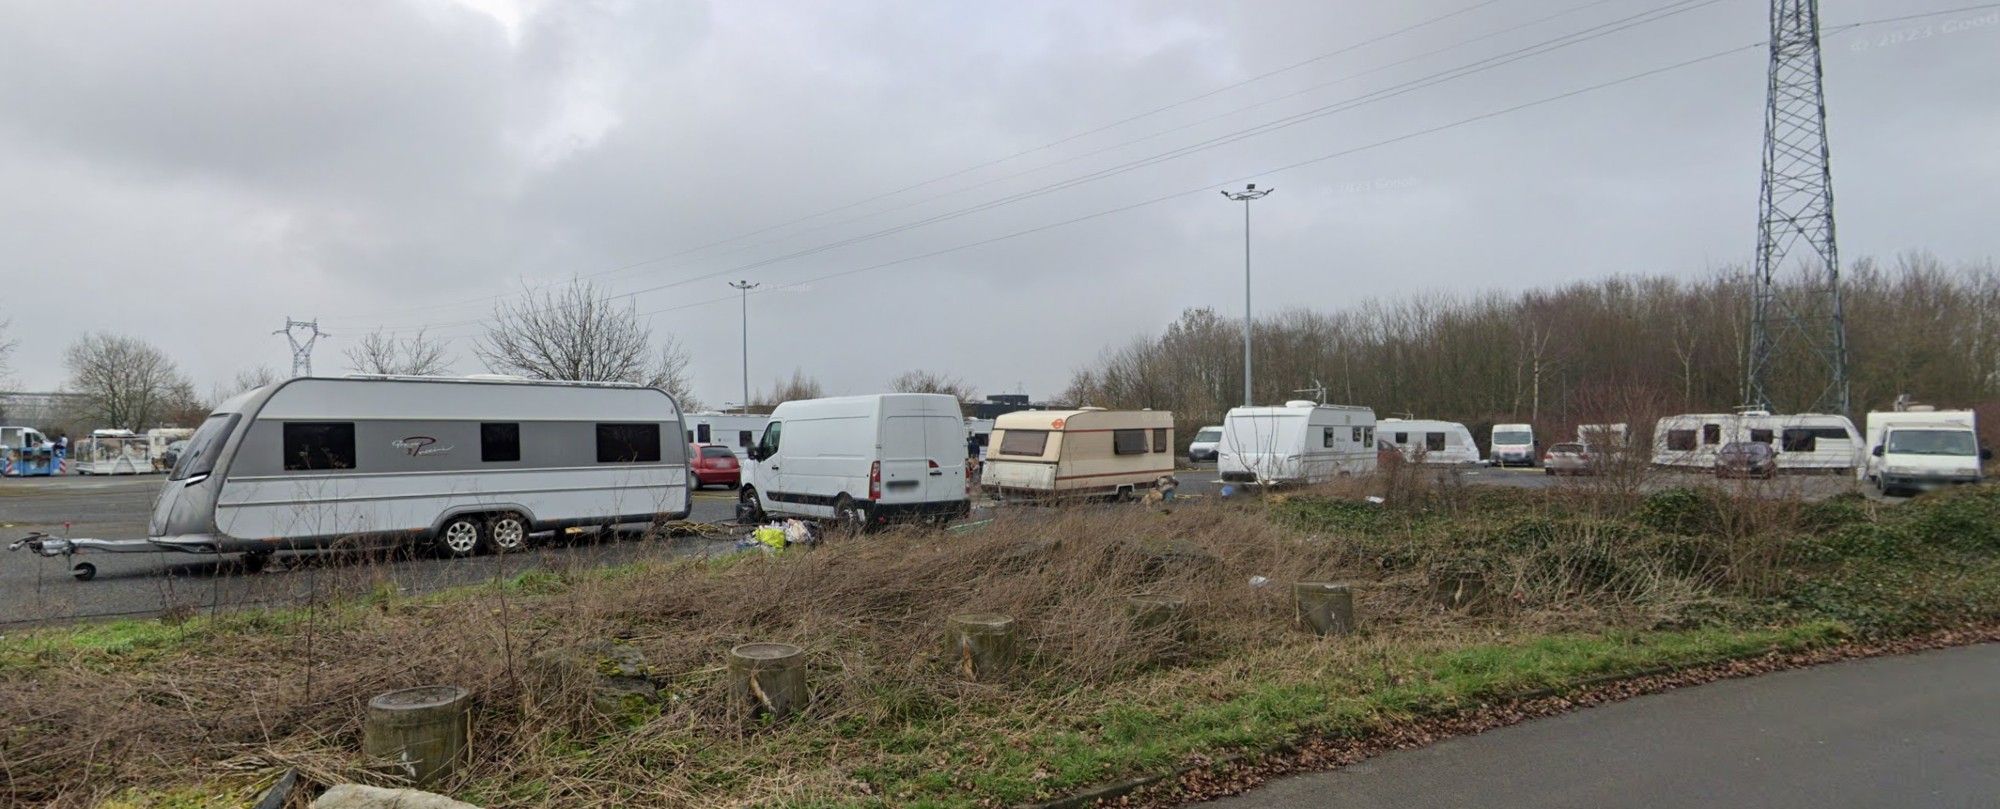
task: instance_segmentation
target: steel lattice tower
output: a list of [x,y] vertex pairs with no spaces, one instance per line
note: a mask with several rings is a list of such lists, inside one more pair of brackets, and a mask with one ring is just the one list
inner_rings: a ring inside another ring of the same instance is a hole
[[[1769,410],[1773,405],[1773,371],[1779,361],[1796,361],[1809,379],[1823,375],[1824,386],[1815,397],[1787,403],[1808,406],[1819,412],[1847,414],[1850,406],[1844,316],[1835,233],[1822,73],[1817,0],[1772,0],[1770,11],[1770,52],[1754,296],[1745,403]],[[1783,295],[1778,285],[1786,260],[1796,252],[1807,269],[1796,295]]]
[[320,331],[317,320],[307,321],[300,321],[287,318],[286,327],[273,333],[287,336],[293,353],[292,372],[294,377],[311,376],[311,353],[318,338],[330,336]]

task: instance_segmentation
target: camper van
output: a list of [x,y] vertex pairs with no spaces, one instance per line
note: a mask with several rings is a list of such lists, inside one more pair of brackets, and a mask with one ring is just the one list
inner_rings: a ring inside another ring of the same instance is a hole
[[1375,431],[1379,441],[1394,448],[1408,461],[1430,464],[1477,464],[1480,460],[1480,453],[1469,430],[1461,423],[1431,420],[1389,418],[1378,421]]
[[1982,462],[1992,458],[1990,450],[1979,447],[1973,411],[1942,411],[1920,406],[1906,410],[1870,412],[1866,418],[1866,454],[1857,474],[1886,495],[1961,483],[1978,483],[1982,477]]
[[1066,411],[1021,411],[1002,415],[996,419],[983,488],[1001,498],[1047,498],[1077,496],[1111,496],[1128,499],[1140,490],[1152,488],[1160,478],[1172,475],[1175,467],[1173,415],[1163,410],[1114,411],[1095,407]]
[[679,408],[665,391],[620,383],[543,382],[501,377],[300,377],[248,391],[222,402],[195,432],[156,501],[149,532],[155,545],[228,552],[318,548],[355,536],[415,538],[447,556],[524,549],[532,532],[575,526],[599,526],[684,518],[690,509],[686,451]]
[[1307,400],[1293,400],[1282,406],[1235,407],[1226,413],[1217,467],[1222,481],[1266,485],[1325,482],[1339,476],[1374,472],[1377,463],[1374,411],[1365,407],[1320,404]]
[[1825,414],[1774,415],[1761,410],[1735,413],[1686,414],[1663,417],[1656,423],[1653,445],[1653,462],[1656,466],[1706,470],[1714,469],[1718,450],[1727,443],[1744,442],[1771,444],[1775,450],[1779,471],[1848,471],[1858,466],[1862,441],[1850,420],[1844,416]]
[[750,452],[755,446],[770,417],[760,414],[702,412],[683,415],[686,443],[723,445],[729,448],[740,464],[748,459]]
[[739,513],[754,519],[769,515],[832,519],[857,528],[907,517],[949,518],[969,513],[965,425],[956,398],[941,394],[895,393],[790,401],[776,407],[749,462],[739,494]]
[[1521,423],[1496,424],[1491,428],[1489,444],[1491,465],[1503,467],[1517,465],[1534,467],[1539,457],[1538,444],[1535,438],[1532,425]]
[[74,469],[80,475],[123,475],[155,472],[152,461],[147,437],[128,430],[116,429],[98,429],[79,443],[74,454]]

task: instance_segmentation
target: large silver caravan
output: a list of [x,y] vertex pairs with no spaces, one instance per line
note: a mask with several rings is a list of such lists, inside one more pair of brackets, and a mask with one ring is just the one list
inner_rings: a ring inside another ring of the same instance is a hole
[[614,383],[541,382],[501,377],[359,377],[299,378],[247,391],[222,403],[196,431],[156,500],[147,541],[40,539],[29,545],[48,556],[83,550],[269,553],[274,550],[321,548],[352,537],[392,537],[429,543],[446,556],[522,549],[536,531],[684,518],[691,508],[682,416],[672,396],[657,389]]

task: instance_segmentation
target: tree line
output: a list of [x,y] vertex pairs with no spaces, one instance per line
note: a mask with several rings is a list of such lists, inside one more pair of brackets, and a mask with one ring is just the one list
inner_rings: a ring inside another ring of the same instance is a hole
[[[1380,417],[1409,415],[1458,421],[1477,427],[1509,421],[1535,423],[1554,435],[1572,434],[1575,424],[1624,421],[1646,434],[1653,418],[1673,412],[1727,412],[1743,403],[1753,286],[1741,271],[1722,271],[1704,278],[1620,277],[1515,293],[1429,294],[1367,302],[1335,312],[1292,308],[1253,322],[1254,401],[1262,405],[1303,398],[1371,406]],[[2000,398],[2000,273],[1991,262],[1949,267],[1928,254],[1908,254],[1885,267],[1864,259],[1842,274],[1854,415],[1887,407],[1900,394],[1943,406],[1970,406]],[[1214,424],[1243,400],[1241,322],[1200,307],[1188,310],[1159,333],[1139,336],[1076,371],[1060,400],[1068,404],[1171,409],[1185,438],[1201,425]],[[1801,341],[1782,342],[1770,386],[1777,412],[1803,412],[1825,387],[1825,369]],[[1810,279],[1796,276],[1780,286],[1779,296],[1800,311],[1812,312],[1817,297]]]

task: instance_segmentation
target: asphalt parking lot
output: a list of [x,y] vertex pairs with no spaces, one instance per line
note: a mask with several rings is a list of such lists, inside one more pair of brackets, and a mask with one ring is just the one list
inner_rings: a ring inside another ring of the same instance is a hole
[[[411,552],[368,549],[278,554],[270,568],[256,573],[244,570],[237,559],[162,552],[78,555],[98,568],[90,582],[74,582],[64,559],[39,557],[26,551],[0,553],[0,633],[8,627],[56,621],[302,603],[316,596],[394,586],[405,592],[420,592],[514,576],[525,569],[609,565],[638,560],[726,552],[734,546],[732,540],[697,537],[646,539],[636,530],[609,537],[587,534],[545,541],[528,553],[449,560]],[[144,537],[160,475],[124,477],[0,478],[0,541],[10,542],[34,530],[60,536],[124,539]],[[1450,471],[1466,484],[1531,488],[1589,485],[1591,480],[1547,476],[1538,469],[1501,469],[1478,467]],[[1779,496],[1822,497],[1857,488],[1845,477],[1816,476],[1728,483]],[[723,524],[733,519],[735,492],[710,488],[696,494],[692,521]],[[1217,497],[1220,489],[1212,463],[1178,472],[1183,495]],[[1707,481],[1707,476],[1666,474],[1647,479],[1648,488]]]

